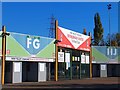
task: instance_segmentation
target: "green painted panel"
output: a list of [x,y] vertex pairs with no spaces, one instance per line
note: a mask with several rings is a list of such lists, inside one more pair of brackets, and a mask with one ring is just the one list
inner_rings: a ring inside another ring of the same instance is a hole
[[118,57],[118,61],[120,61],[120,54]]
[[120,63],[120,55],[115,58],[115,59],[119,61]]
[[6,48],[10,50],[10,55],[6,55],[9,56],[24,56],[22,57],[26,56],[29,56],[29,54],[22,46],[21,47],[19,43],[17,43],[15,39],[11,36],[10,36],[8,37],[7,38],[7,43]]
[[94,48],[92,48],[92,56],[96,58],[95,59],[94,61],[99,62],[107,62],[109,60],[105,55],[101,53],[97,50]]
[[49,58],[53,58],[53,54],[55,53],[55,46],[53,42],[52,42],[42,50],[37,54],[37,57]]

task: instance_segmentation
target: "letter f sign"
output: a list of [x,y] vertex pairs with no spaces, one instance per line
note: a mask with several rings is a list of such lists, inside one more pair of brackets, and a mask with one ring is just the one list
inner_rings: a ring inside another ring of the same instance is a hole
[[31,47],[30,46],[31,43],[32,45],[31,41],[32,39],[31,38],[27,38],[27,48]]

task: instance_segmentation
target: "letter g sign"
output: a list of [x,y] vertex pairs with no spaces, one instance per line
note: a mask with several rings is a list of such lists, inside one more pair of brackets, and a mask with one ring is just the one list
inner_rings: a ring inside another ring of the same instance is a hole
[[33,47],[36,49],[38,49],[40,46],[40,41],[38,39],[34,39],[33,43]]

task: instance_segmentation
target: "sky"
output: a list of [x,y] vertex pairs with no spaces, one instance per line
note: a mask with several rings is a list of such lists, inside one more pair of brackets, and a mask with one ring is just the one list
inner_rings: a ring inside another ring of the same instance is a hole
[[[82,33],[84,28],[86,29],[87,33],[90,32],[91,32],[93,36],[94,22],[94,17],[95,13],[99,13],[104,31],[104,38],[106,38],[106,37],[109,32],[109,21],[107,4],[108,6],[109,2],[108,2],[2,2],[2,25],[5,25],[8,32],[15,32],[20,33],[33,35],[42,36],[48,37],[49,36],[50,20],[51,22],[50,18],[53,14],[58,21],[58,25],[64,28],[66,28],[77,32]],[[118,31],[118,3],[116,2],[111,2],[112,8],[110,11],[110,21],[111,25],[110,26],[111,30],[111,34],[113,33],[117,33]]]

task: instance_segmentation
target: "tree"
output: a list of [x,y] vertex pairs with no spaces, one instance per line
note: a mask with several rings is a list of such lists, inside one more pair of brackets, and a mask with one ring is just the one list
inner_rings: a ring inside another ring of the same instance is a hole
[[106,44],[106,46],[110,46],[110,39],[111,37],[109,33],[106,38],[106,42],[105,40]]
[[83,34],[86,35],[87,35],[86,29],[84,28],[83,30]]
[[[115,33],[117,34],[112,34],[110,37],[108,33],[106,44],[108,46],[110,46],[110,42],[111,44],[111,46],[116,46],[120,46],[120,33]],[[109,39],[111,39],[111,43],[110,41],[109,43]]]
[[116,38],[116,34],[112,34],[111,37],[111,46],[118,46],[117,39]]
[[95,28],[94,29],[94,45],[100,45],[100,41],[103,40],[103,35],[104,29],[103,31],[102,24],[100,18],[99,13],[96,13],[94,17]]
[[100,46],[105,46],[106,44],[104,39],[102,39],[99,43]]
[[116,40],[119,47],[120,45],[120,33],[116,33]]

